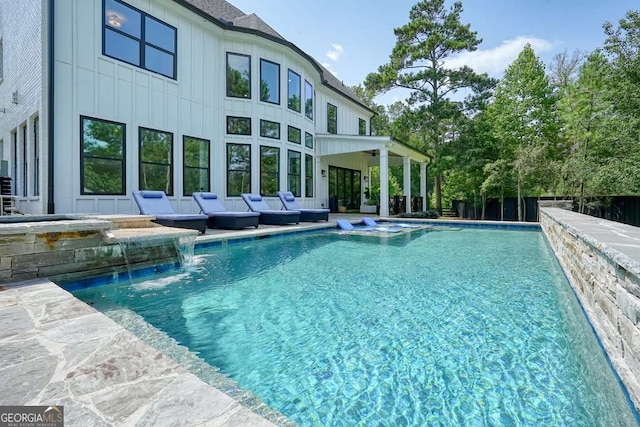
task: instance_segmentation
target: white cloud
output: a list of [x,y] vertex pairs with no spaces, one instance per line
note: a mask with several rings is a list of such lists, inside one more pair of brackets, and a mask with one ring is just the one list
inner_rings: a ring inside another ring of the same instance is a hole
[[333,61],[336,62],[338,61],[340,57],[344,52],[343,46],[338,44],[333,43],[332,46],[333,50],[331,50],[326,53],[326,57],[327,57]]
[[487,73],[493,77],[500,77],[505,70],[517,57],[527,43],[529,43],[537,55],[553,50],[555,44],[550,41],[538,38],[526,36],[519,36],[514,39],[504,41],[501,45],[490,49],[481,49],[471,52],[466,52],[445,61],[447,67],[452,68],[458,68],[466,65],[470,67],[477,73]]
[[335,76],[336,76],[337,78],[338,74],[335,70],[332,69],[332,64],[327,62],[322,63],[320,64],[327,69],[329,71]]

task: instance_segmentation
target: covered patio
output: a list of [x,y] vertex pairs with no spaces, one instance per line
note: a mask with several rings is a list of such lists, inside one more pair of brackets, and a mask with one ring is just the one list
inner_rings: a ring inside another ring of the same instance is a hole
[[[329,201],[329,192],[328,171],[330,166],[335,167],[348,168],[362,171],[362,180],[360,187],[362,197],[370,176],[370,168],[374,166],[380,166],[380,196],[379,211],[381,216],[388,216],[390,212],[389,199],[389,166],[403,166],[403,194],[407,200],[411,200],[411,162],[420,164],[420,195],[423,201],[423,208],[426,208],[427,194],[427,168],[430,159],[426,154],[389,136],[372,136],[321,134],[316,134],[316,169],[321,175],[317,189],[319,199]],[[405,203],[405,209],[406,213],[411,213],[411,203]]]

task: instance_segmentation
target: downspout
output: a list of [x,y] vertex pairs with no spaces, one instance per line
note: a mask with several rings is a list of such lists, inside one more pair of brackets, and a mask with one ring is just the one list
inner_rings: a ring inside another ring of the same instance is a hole
[[51,214],[55,213],[54,195],[54,104],[54,49],[55,44],[54,35],[54,20],[55,0],[49,0],[48,5],[48,59],[48,132],[47,175],[47,213]]

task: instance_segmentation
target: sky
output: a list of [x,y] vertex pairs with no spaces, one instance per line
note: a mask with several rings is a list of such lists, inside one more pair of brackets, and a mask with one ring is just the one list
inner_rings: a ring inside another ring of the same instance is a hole
[[[468,65],[477,72],[485,72],[496,78],[500,78],[510,63],[514,61],[526,43],[530,43],[537,55],[548,67],[557,53],[579,50],[590,52],[604,44],[605,36],[602,26],[606,20],[616,24],[630,9],[640,9],[639,0],[463,0],[462,24],[467,24],[483,40],[476,51],[453,58],[448,65]],[[227,0],[247,14],[255,13],[285,38],[315,58],[346,84],[351,86],[361,84],[369,73],[374,72],[387,61],[396,41],[393,29],[408,24],[410,9],[418,0],[324,0],[320,1],[300,0]],[[375,99],[379,104],[388,104],[405,98],[404,94],[391,92]],[[454,2],[446,0],[447,8]]]

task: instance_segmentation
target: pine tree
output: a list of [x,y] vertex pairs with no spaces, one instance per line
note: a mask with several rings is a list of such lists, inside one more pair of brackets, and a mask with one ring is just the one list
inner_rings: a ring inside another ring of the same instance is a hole
[[398,88],[409,89],[408,105],[412,110],[414,122],[412,127],[418,129],[425,143],[424,151],[430,153],[432,157],[431,170],[436,171],[435,188],[436,210],[442,212],[442,168],[439,162],[442,148],[451,132],[451,125],[456,118],[461,116],[465,104],[458,102],[452,102],[450,97],[459,90],[465,88],[482,91],[492,87],[492,80],[485,75],[478,75],[470,67],[448,68],[446,61],[457,54],[476,50],[481,41],[470,27],[461,23],[462,3],[457,1],[447,11],[443,0],[423,0],[412,7],[407,24],[394,30],[397,40],[388,63],[379,67],[378,72],[368,75],[365,82],[366,87],[379,93]]

